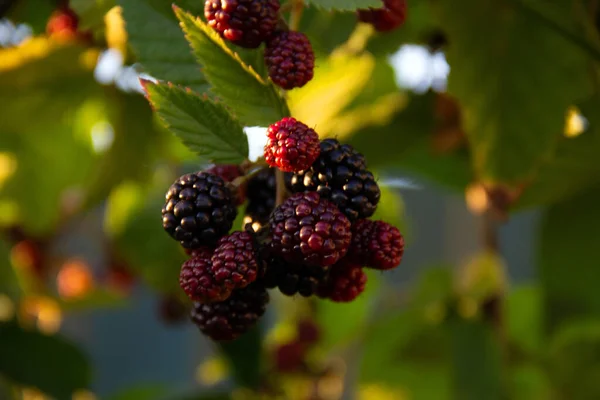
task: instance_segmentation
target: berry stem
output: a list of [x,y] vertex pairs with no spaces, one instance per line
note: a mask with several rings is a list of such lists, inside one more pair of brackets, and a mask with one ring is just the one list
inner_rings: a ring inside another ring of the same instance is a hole
[[298,31],[299,29],[304,6],[303,0],[292,0],[292,6],[289,25],[290,30],[294,31]]
[[284,201],[286,196],[286,190],[285,185],[284,174],[281,170],[277,169],[275,173],[276,177],[276,206],[277,206],[281,205]]
[[230,183],[231,186],[236,188],[245,183],[252,178],[259,174],[265,167],[264,165],[259,165],[261,166],[256,165],[255,169],[249,168],[247,173],[246,174],[235,179]]

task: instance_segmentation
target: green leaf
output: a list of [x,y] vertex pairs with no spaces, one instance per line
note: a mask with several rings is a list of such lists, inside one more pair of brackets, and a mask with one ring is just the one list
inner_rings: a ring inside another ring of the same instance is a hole
[[218,343],[221,351],[226,358],[232,372],[233,377],[239,386],[249,388],[257,388],[260,384],[262,371],[261,366],[262,339],[263,335],[261,328],[261,324],[258,324],[234,341]]
[[543,345],[542,324],[542,318],[543,314],[542,305],[542,294],[539,287],[535,286],[519,286],[510,291],[506,299],[505,311],[506,319],[507,335],[512,342],[516,344],[522,349],[536,355]]
[[19,1],[13,1],[14,5],[9,11],[7,16],[11,21],[19,23],[25,23],[30,26],[35,34],[40,34],[45,32],[47,22],[51,14],[56,8],[55,2],[48,0],[21,0]]
[[[463,108],[465,128],[472,149],[475,173],[485,182],[517,184],[532,178],[540,161],[551,153],[564,124],[564,114],[568,106],[590,94],[591,87],[588,61],[582,51],[545,24],[521,12],[513,3],[499,4],[493,1],[467,0],[459,4],[451,0],[444,0],[437,3],[439,18],[451,44],[448,48],[447,58],[452,70],[448,85],[449,92],[457,97]],[[566,7],[561,19],[566,23],[574,25],[576,21],[570,6]]]
[[64,312],[69,312],[86,311],[92,309],[99,309],[118,308],[126,306],[128,303],[126,298],[119,292],[113,291],[108,289],[98,288],[86,294],[84,297],[66,300],[59,299],[59,305]]
[[72,344],[59,336],[47,336],[35,331],[24,330],[14,323],[0,323],[0,373],[18,384],[35,387],[58,400],[71,399],[71,394],[78,389],[87,389],[90,383],[91,373],[89,364],[83,354]]
[[600,225],[596,224],[600,217],[600,187],[596,187],[571,200],[551,206],[544,215],[540,227],[540,240],[538,269],[543,292],[544,321],[547,329],[552,331],[568,321],[586,317],[600,317],[600,298],[597,294],[597,284],[600,280],[600,270],[597,266],[597,253],[600,246]]
[[559,137],[555,151],[551,156],[544,160],[534,180],[525,190],[516,207],[521,208],[539,205],[550,205],[573,197],[592,186],[600,181],[600,166],[597,161],[597,156],[600,149],[600,114],[598,110],[600,103],[600,98],[595,97],[581,104],[579,108],[583,116],[587,119],[589,126],[584,132],[575,137]]
[[453,366],[452,371],[454,398],[463,400],[498,399],[504,399],[505,395],[501,349],[497,337],[490,326],[480,321],[470,321],[455,319],[450,322]]
[[346,12],[328,11],[310,6],[304,9],[300,25],[299,31],[307,35],[311,43],[313,50],[316,54],[316,58],[326,57],[337,47],[346,42],[352,33],[356,26],[357,22],[356,14],[352,12]]
[[377,271],[366,271],[368,278],[366,289],[357,299],[350,303],[341,305],[332,301],[324,300],[318,303],[316,316],[318,323],[322,330],[322,337],[320,341],[320,345],[327,349],[341,347],[346,345],[364,331],[368,324],[377,299],[379,294],[380,284],[380,273]]
[[600,356],[600,322],[597,318],[573,322],[560,328],[553,337],[549,347],[549,355],[548,360],[549,374],[556,398],[567,399],[591,399],[600,397],[600,366],[597,361]]
[[317,62],[315,78],[303,87],[289,92],[289,103],[294,117],[315,129],[321,137],[337,135],[335,117],[358,96],[367,84],[375,67],[375,59],[367,53],[360,55],[353,55],[340,53],[331,56],[323,62]]
[[[210,87],[194,57],[191,53],[176,19],[170,10],[171,1],[153,0],[118,0],[122,8],[128,34],[128,39],[139,61],[143,66],[145,71],[155,78],[188,87],[198,93],[206,93]],[[190,9],[197,3],[196,8],[200,7],[201,2],[189,1],[175,2]]]
[[215,31],[202,21],[179,8],[175,7],[175,13],[181,23],[182,28],[197,58],[203,66],[203,71],[207,79],[211,83],[213,92],[224,101],[242,123],[246,126],[267,126],[289,115],[286,103],[272,83],[264,80],[235,53],[228,47]]
[[148,99],[166,127],[181,139],[185,145],[198,154],[203,160],[214,163],[231,164],[239,164],[248,157],[248,141],[241,125],[231,116],[223,105],[212,100],[207,97],[203,98],[192,92],[169,84],[154,84],[145,80],[144,87]]
[[381,0],[308,0],[309,4],[328,10],[350,10],[363,9],[371,7],[376,8],[381,8],[382,5]]

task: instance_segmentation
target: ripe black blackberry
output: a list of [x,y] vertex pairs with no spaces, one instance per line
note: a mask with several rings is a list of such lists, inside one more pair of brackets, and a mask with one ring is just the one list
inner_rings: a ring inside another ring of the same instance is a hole
[[166,195],[166,202],[162,210],[163,228],[185,248],[193,249],[202,246],[210,246],[215,244],[218,239],[228,233],[231,228],[237,214],[237,210],[234,204],[234,197],[221,177],[204,172],[197,172],[184,175],[177,179],[171,186]]
[[[240,166],[231,164],[219,164],[211,167],[203,171],[220,177],[227,183],[232,182],[237,178],[243,175],[243,172]],[[246,194],[245,193],[245,185],[242,184],[238,186],[235,192],[235,205],[238,206],[244,203]]]
[[320,282],[327,276],[328,267],[304,265],[295,263],[289,263],[278,257],[272,257],[267,261],[266,271],[262,281],[265,286],[270,289],[277,288],[285,295],[292,296],[296,294],[306,297],[311,296],[315,294]]
[[370,217],[375,211],[380,198],[380,190],[372,173],[368,170],[364,156],[356,151],[351,145],[341,144],[335,139],[327,139],[320,142],[320,155],[310,168],[304,171],[286,174],[286,186],[294,193],[309,191],[315,191],[323,198],[330,199],[352,221],[362,218]]
[[255,283],[245,288],[234,291],[232,295],[226,300],[222,302],[207,304],[195,303],[191,313],[191,319],[197,325],[201,332],[216,341],[226,341],[233,340],[249,330],[265,312],[269,297],[268,293],[262,285]]
[[279,4],[278,0],[206,0],[205,3],[204,13],[209,25],[223,37],[235,44],[247,48],[258,48],[262,42],[270,38],[274,31],[277,25],[278,19]]
[[275,206],[276,194],[276,182],[274,169],[268,167],[257,174],[257,175],[249,180],[247,186],[247,198],[248,200],[245,212],[248,218],[250,223],[257,223],[262,225],[267,223],[270,215]]
[[350,221],[331,201],[322,198],[315,192],[295,193],[275,209],[270,218],[270,253],[292,263],[325,267],[334,264],[347,253],[351,238]]
[[271,80],[276,84],[284,89],[289,90],[303,86],[313,78],[315,58],[311,43],[306,35],[300,32],[290,31],[281,31],[274,34],[272,38],[268,41],[265,49],[264,58]]

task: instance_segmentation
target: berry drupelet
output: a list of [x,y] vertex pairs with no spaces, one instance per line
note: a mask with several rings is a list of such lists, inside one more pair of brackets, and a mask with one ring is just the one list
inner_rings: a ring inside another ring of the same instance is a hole
[[288,296],[292,296],[296,294],[306,297],[312,296],[316,291],[319,284],[326,276],[329,267],[309,265],[305,265],[287,262],[277,257],[273,257],[268,260],[265,274],[262,281],[265,286],[270,289],[278,288],[281,293]]
[[173,183],[166,194],[166,202],[162,210],[163,227],[172,237],[180,242],[183,247],[191,249],[215,244],[219,238],[228,233],[235,219],[237,212],[231,191],[220,177],[204,172],[199,172],[184,175]]
[[180,272],[179,283],[181,287],[191,300],[202,303],[207,303],[223,301],[229,297],[231,293],[231,289],[216,281],[212,273],[212,265],[210,259],[200,256],[189,259],[183,264]]
[[364,291],[367,280],[367,276],[362,269],[360,264],[358,264],[353,260],[346,258],[341,261],[332,267],[326,279],[320,283],[317,293],[319,297],[326,298],[336,302],[350,302],[360,295]]
[[248,181],[247,188],[247,203],[245,212],[249,223],[257,223],[261,225],[266,224],[275,206],[276,194],[276,181],[274,169],[268,168],[262,170],[255,176]]
[[320,142],[321,151],[319,156],[310,168],[300,172],[286,174],[286,186],[294,193],[309,191],[315,191],[323,198],[329,199],[338,206],[341,211],[352,221],[361,218],[366,218],[373,215],[380,198],[380,190],[372,174],[368,169],[363,155],[357,152],[351,145],[341,144],[335,139],[327,139]]

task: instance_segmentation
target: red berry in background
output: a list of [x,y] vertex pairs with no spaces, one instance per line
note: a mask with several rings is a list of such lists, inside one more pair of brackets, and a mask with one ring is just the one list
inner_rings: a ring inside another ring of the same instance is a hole
[[367,280],[367,276],[362,269],[360,264],[357,264],[352,260],[346,258],[332,267],[328,276],[319,287],[317,293],[319,297],[326,298],[336,302],[349,302],[355,299],[364,291]]
[[313,321],[309,319],[305,319],[298,322],[297,329],[298,341],[303,343],[309,345],[315,344],[319,340],[321,335],[321,331],[318,325]]
[[407,13],[407,0],[383,0],[383,7],[376,9],[371,8],[367,9],[358,10],[358,19],[363,22],[371,24],[378,32],[385,32],[393,30],[401,26],[405,22]]
[[295,341],[293,342],[287,343],[280,345],[275,349],[274,356],[274,361],[277,371],[282,372],[293,372],[299,370],[304,364],[304,360],[306,353],[306,347],[303,342]]
[[212,275],[217,283],[230,289],[239,289],[245,287],[256,280],[258,275],[258,265],[255,244],[255,240],[252,234],[246,231],[237,231],[220,239],[214,252],[211,259],[212,263],[211,268]]
[[204,14],[208,24],[224,38],[239,46],[247,48],[255,48],[259,47],[261,43],[269,39],[275,30],[278,20],[279,2],[276,0],[205,0]]
[[351,238],[350,222],[346,216],[330,201],[323,199],[315,192],[295,193],[274,210],[270,220],[271,238],[271,251],[275,256],[279,256],[291,263],[325,266],[333,265],[347,253]]
[[285,172],[296,172],[301,171],[310,167],[320,154],[320,142],[317,133],[306,125],[291,117],[287,117],[269,126],[267,130],[267,142],[264,148],[264,156],[267,163],[272,167],[276,167]]
[[216,341],[228,341],[233,340],[246,332],[256,324],[258,320],[266,311],[266,306],[269,301],[269,294],[263,286],[256,284],[252,284],[245,288],[234,291],[228,299],[222,302],[207,304],[195,303],[191,313],[191,319],[197,325],[201,332]]
[[313,78],[315,58],[312,46],[307,36],[300,32],[290,31],[281,31],[274,34],[272,38],[267,42],[264,55],[265,63],[268,69],[271,80],[276,84],[284,89],[289,90],[303,86]]
[[77,34],[79,22],[79,18],[74,11],[67,7],[62,7],[51,14],[46,26],[46,31],[49,36],[57,36],[63,38],[75,38]]
[[231,290],[224,285],[216,282],[211,271],[212,265],[210,259],[201,257],[196,257],[188,260],[183,264],[180,272],[179,283],[181,287],[191,300],[202,303],[218,302],[227,299],[231,294]]
[[[226,182],[232,182],[237,178],[243,175],[241,168],[237,165],[225,164],[227,165],[216,165],[212,167],[205,170],[204,172],[212,174],[220,177]],[[246,194],[246,189],[245,185],[240,185],[237,190],[235,202],[238,206],[244,203]]]
[[357,221],[353,226],[352,231],[353,235],[351,245],[350,256],[365,266],[381,270],[388,270],[397,267],[401,262],[404,250],[404,239],[399,230],[395,227],[382,221],[375,221],[365,219]]

